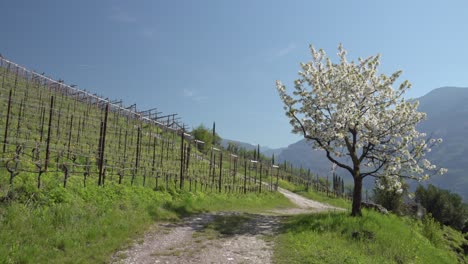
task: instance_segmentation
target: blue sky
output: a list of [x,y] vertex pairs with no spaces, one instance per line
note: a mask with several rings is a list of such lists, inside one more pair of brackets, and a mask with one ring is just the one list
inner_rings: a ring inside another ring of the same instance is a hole
[[166,113],[178,113],[186,124],[193,126],[203,123],[209,127],[214,120],[222,137],[273,147],[286,146],[300,139],[298,135],[292,135],[275,88],[275,80],[279,79],[291,88],[301,62],[309,61],[309,43],[335,57],[338,43],[343,43],[351,60],[381,53],[381,73],[391,73],[399,69],[404,71],[401,81],[407,79],[414,85],[408,97],[420,97],[435,88],[443,86],[468,86],[468,1],[261,1],[257,0],[231,1],[117,1],[27,1],[1,1],[0,53],[7,58],[25,66],[66,82],[113,99],[123,99],[128,105],[136,103],[140,111],[155,107]]

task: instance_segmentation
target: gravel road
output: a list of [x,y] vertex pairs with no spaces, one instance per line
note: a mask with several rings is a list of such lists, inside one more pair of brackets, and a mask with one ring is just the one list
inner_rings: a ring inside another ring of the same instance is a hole
[[159,223],[147,232],[145,236],[137,241],[130,248],[117,252],[112,259],[111,263],[143,263],[231,263],[271,263],[273,243],[271,238],[277,231],[280,226],[281,219],[289,215],[329,211],[341,211],[342,209],[308,199],[279,187],[280,192],[293,202],[298,207],[271,211],[264,214],[249,214],[233,212],[206,213],[186,218],[178,223]]

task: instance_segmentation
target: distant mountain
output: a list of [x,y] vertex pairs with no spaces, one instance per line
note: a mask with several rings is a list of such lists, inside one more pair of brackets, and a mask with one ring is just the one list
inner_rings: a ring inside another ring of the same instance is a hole
[[[236,144],[240,147],[244,148],[247,150],[252,150],[257,149],[257,145],[255,145],[248,143],[234,140],[226,139],[222,139],[221,141],[221,145],[225,148],[227,148],[229,142],[232,142]],[[260,151],[263,155],[267,157],[271,157],[272,155],[273,154],[274,154],[276,158],[281,152],[284,148],[273,149],[266,146],[260,146]]]
[[[418,130],[425,132],[435,138],[441,137],[444,141],[442,144],[436,147],[426,156],[435,164],[442,167],[448,168],[449,172],[445,175],[432,177],[430,182],[441,188],[448,189],[462,195],[465,201],[468,201],[468,88],[450,87],[443,87],[434,90],[423,96],[417,99],[420,103],[418,110],[427,113],[427,119],[418,126]],[[278,157],[279,161],[287,160],[296,166],[301,166],[309,168],[320,175],[325,175],[329,174],[331,168],[331,164],[327,159],[323,151],[313,150],[305,140],[301,140],[285,148]],[[338,169],[337,172],[349,179],[347,172]]]

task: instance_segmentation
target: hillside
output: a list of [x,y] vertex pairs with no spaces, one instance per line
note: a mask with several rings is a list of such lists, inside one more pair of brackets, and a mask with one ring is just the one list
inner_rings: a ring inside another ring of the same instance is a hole
[[[191,136],[183,132],[182,126],[173,120],[162,123],[150,111],[137,111],[135,106],[127,107],[28,70],[0,56],[0,242],[0,263],[108,263],[111,254],[128,244],[130,239],[140,235],[158,220],[174,220],[192,213],[213,210],[244,210],[275,209],[279,206],[290,206],[288,200],[274,190],[273,171],[277,179],[280,167],[273,169],[267,163],[254,166],[222,149],[205,153],[198,151],[197,144]],[[281,172],[287,179],[296,178],[289,173]]]
[[[442,188],[451,190],[462,195],[465,201],[468,200],[468,106],[468,88],[448,87],[443,87],[434,90],[423,96],[417,99],[420,103],[419,110],[427,113],[427,120],[423,121],[419,126],[419,130],[435,137],[442,137],[444,141],[441,145],[435,148],[428,156],[434,163],[449,170],[446,175],[433,177],[430,182]],[[321,151],[312,150],[305,140],[301,140],[285,148],[278,157],[279,161],[287,160],[296,166],[303,166],[311,169],[321,175],[329,174],[331,166],[329,162]],[[348,174],[338,168],[337,172],[349,179]]]

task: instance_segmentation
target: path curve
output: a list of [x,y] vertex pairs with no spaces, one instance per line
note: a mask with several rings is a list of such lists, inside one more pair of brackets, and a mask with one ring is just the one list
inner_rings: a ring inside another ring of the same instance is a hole
[[[157,224],[132,246],[115,254],[112,258],[111,263],[139,264],[160,263],[253,263],[271,263],[273,252],[273,243],[271,238],[278,230],[282,218],[288,215],[323,212],[324,211],[340,211],[344,209],[308,199],[282,188],[278,188],[279,192],[292,201],[298,207],[270,211],[263,214],[249,214],[234,212],[228,212],[206,213],[186,218],[179,223],[161,223]],[[214,223],[231,222],[233,218],[237,222],[231,223],[237,226],[234,232],[209,227]]]

